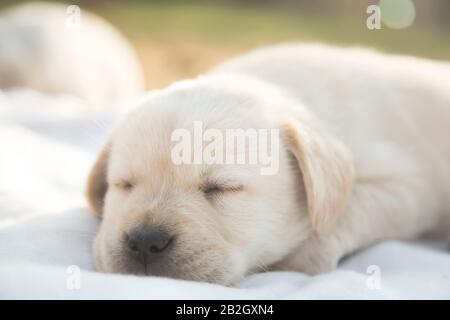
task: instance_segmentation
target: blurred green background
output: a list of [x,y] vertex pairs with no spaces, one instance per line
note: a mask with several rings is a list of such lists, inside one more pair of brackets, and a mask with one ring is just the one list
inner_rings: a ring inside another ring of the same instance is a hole
[[[186,0],[120,1],[93,0],[65,2],[97,13],[117,27],[134,44],[145,71],[148,88],[162,87],[175,80],[194,76],[230,57],[255,47],[293,41],[318,41],[342,45],[356,45],[374,47],[384,51],[416,55],[436,59],[450,60],[450,0],[418,0],[412,1],[415,7],[415,19],[411,26],[403,29],[393,29],[383,25],[381,30],[369,30],[366,25],[367,14],[365,9],[372,4],[378,4],[378,0],[343,0],[337,1],[327,0],[203,0],[193,1]],[[4,1],[0,2],[0,8],[26,1]]]

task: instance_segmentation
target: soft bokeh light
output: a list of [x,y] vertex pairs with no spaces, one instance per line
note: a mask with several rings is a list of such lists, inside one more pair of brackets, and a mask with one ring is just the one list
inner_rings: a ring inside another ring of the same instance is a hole
[[379,4],[381,12],[381,19],[383,24],[391,28],[398,29],[402,29],[411,26],[414,22],[416,15],[415,5],[412,0],[380,0]]

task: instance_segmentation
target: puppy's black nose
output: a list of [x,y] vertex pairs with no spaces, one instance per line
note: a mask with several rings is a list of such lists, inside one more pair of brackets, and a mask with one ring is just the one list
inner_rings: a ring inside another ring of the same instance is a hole
[[161,228],[139,227],[131,230],[127,235],[126,240],[126,244],[130,252],[134,255],[142,259],[145,264],[154,262],[164,256],[168,252],[174,238],[165,230]]

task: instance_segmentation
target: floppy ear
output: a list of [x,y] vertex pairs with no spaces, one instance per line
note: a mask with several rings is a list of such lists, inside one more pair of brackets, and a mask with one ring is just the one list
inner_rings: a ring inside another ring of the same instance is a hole
[[345,208],[352,190],[354,176],[353,161],[349,150],[338,141],[334,139],[318,128],[298,122],[294,120],[282,127],[281,131],[284,137],[287,147],[295,157],[302,173],[304,183],[306,192],[308,212],[313,228],[320,233],[330,229],[338,216]]
[[104,199],[108,186],[106,179],[108,156],[109,158],[109,143],[103,149],[99,155],[89,175],[87,183],[86,192],[86,197],[89,205],[94,212],[98,217],[101,217],[103,209]]

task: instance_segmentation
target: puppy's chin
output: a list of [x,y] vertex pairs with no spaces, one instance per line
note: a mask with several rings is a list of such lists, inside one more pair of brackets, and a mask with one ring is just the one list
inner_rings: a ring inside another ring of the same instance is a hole
[[100,238],[99,234],[97,234],[94,240],[93,245],[93,251],[94,265],[96,270],[100,272],[107,272],[104,267],[104,266],[100,252]]

